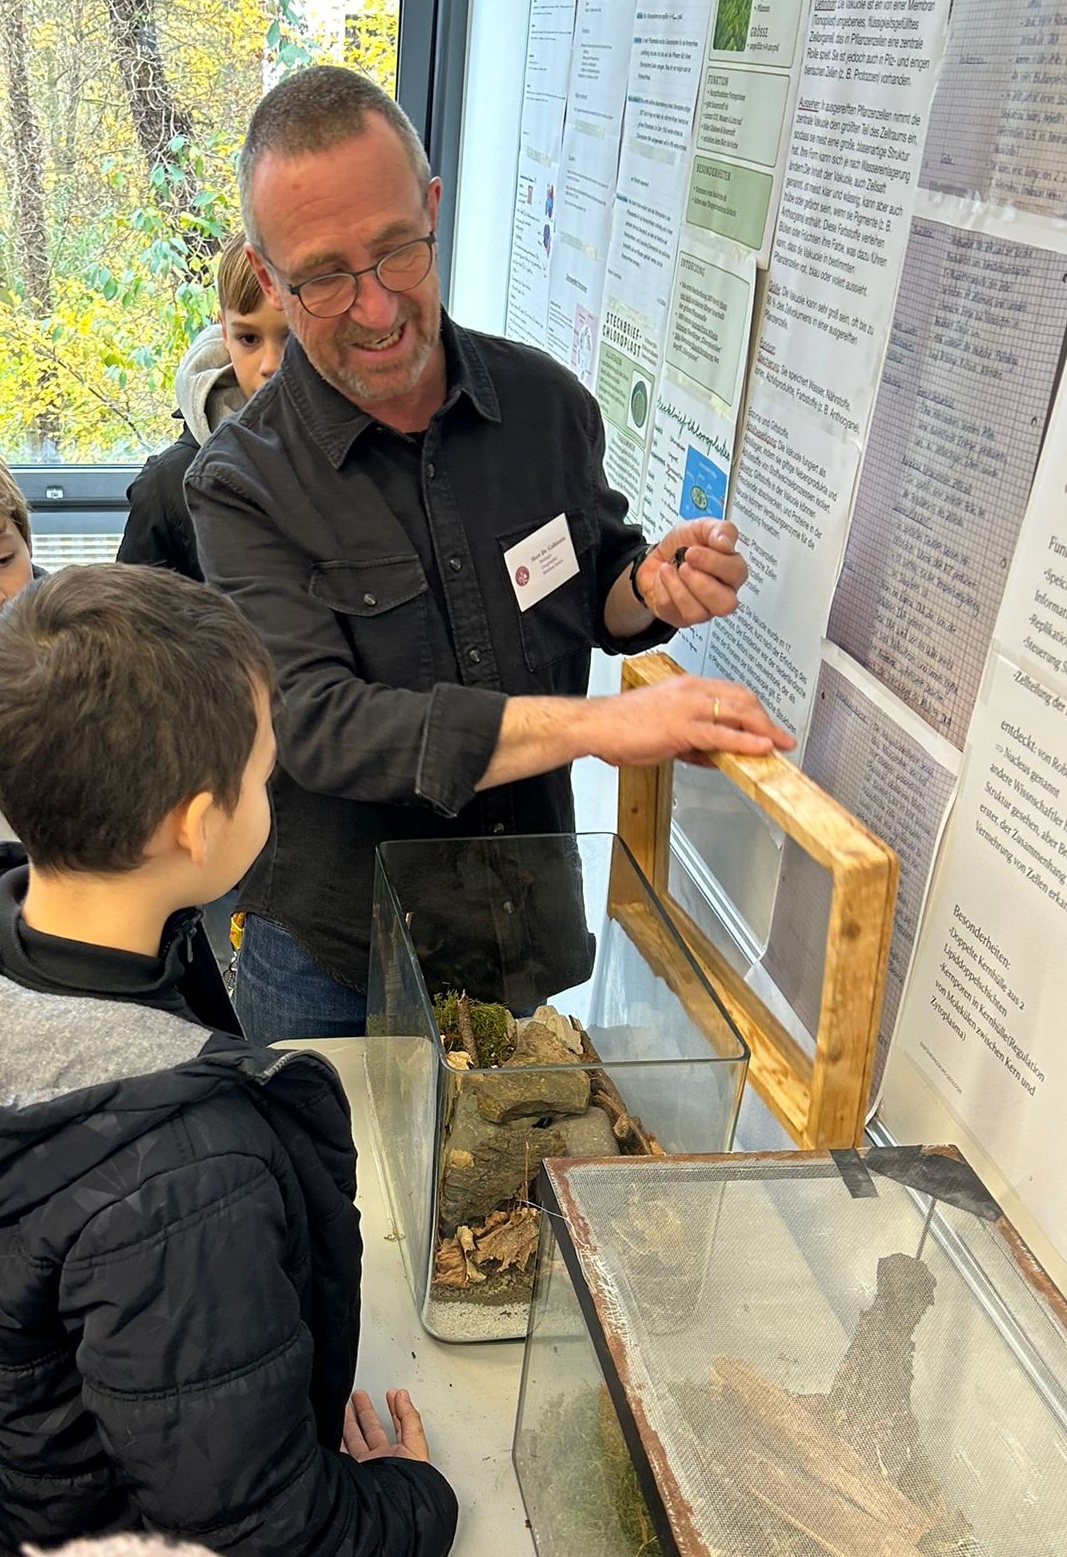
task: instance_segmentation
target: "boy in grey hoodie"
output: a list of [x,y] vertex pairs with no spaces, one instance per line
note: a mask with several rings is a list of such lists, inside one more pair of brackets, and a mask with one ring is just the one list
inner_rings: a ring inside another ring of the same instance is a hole
[[175,379],[175,393],[184,427],[180,437],[161,454],[151,457],[126,492],[131,506],[117,561],[161,565],[202,581],[193,528],[182,491],[185,473],[202,444],[224,419],[238,411],[279,366],[288,332],[284,314],[266,300],[244,253],[245,236],[240,232],[227,243],[220,256],[216,280],[220,307],[220,322],[200,332],[179,364]]

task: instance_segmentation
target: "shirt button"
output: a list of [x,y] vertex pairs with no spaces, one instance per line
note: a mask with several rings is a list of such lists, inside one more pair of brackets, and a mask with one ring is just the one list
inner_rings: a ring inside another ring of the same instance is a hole
[[482,657],[480,651],[476,648],[472,648],[468,653],[468,658],[471,663],[476,665],[480,663]]
[[369,607],[374,607],[377,603],[376,596],[368,591],[363,597],[363,603]]
[[457,573],[461,571],[463,566],[462,558],[454,556],[449,559],[449,565],[452,570]]
[[427,472],[427,476],[432,479],[436,476],[436,466],[432,461],[428,463],[426,468]]
[[492,832],[496,835],[500,835],[504,833],[505,827],[502,822],[498,822],[493,825]]

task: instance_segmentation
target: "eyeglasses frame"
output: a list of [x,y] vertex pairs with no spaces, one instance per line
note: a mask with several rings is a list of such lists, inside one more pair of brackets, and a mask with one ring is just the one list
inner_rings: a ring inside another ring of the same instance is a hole
[[[400,295],[422,284],[432,269],[434,252],[437,244],[436,232],[432,231],[427,235],[413,240],[409,240],[384,254],[374,264],[355,271],[339,269],[310,277],[298,284],[293,284],[280,273],[266,254],[262,253],[263,260],[269,267],[277,280],[292,296],[296,297],[307,314],[313,318],[339,318],[353,307],[359,296],[359,282],[362,277],[373,273],[384,290]],[[405,288],[393,287],[383,280],[379,272],[381,266],[403,250],[423,244],[427,245],[429,250],[429,261],[426,271],[420,280]],[[353,298],[346,306],[335,314],[315,314],[300,295],[304,288],[314,283],[335,278],[346,277],[351,279],[355,287]]]

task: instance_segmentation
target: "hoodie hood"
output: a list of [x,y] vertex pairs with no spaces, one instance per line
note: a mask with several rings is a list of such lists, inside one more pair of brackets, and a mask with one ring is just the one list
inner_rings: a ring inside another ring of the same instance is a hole
[[178,367],[175,378],[175,393],[179,409],[186,424],[198,443],[202,445],[224,420],[244,407],[245,397],[237,383],[219,323],[202,330],[187,350]]
[[[47,994],[25,989],[0,976],[0,1219],[24,1212],[73,1184],[122,1146],[145,1135],[179,1111],[227,1089],[270,1086],[289,1107],[299,1111],[310,1093],[321,1093],[324,1077],[340,1087],[329,1063],[313,1053],[266,1050],[221,1033],[208,1033],[175,1014],[105,999]],[[18,1160],[16,1172],[1,1171]]]

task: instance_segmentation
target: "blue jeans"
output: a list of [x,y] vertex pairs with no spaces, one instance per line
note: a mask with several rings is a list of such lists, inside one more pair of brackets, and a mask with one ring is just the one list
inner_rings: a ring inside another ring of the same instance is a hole
[[219,968],[225,974],[229,969],[233,960],[233,950],[230,940],[231,917],[237,908],[238,890],[235,888],[202,908],[202,921]]
[[283,928],[250,913],[245,921],[242,943],[238,957],[234,1004],[247,1040],[259,1046],[290,1039],[363,1036],[365,1029],[367,1007],[366,994],[334,980]]

